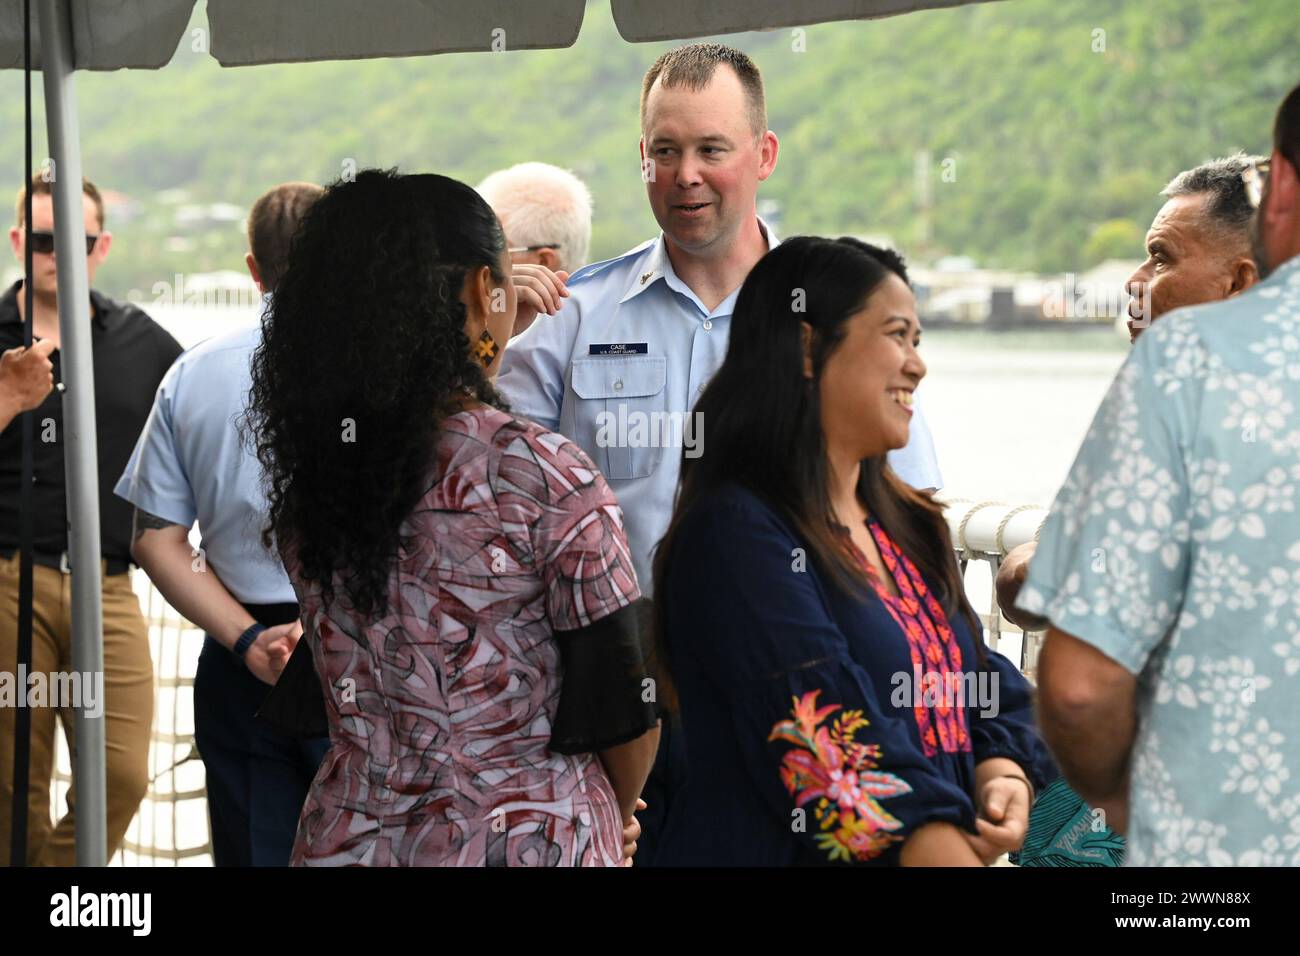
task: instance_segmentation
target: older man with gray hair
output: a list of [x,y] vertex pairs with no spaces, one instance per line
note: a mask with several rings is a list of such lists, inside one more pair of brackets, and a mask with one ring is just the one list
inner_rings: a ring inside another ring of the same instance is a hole
[[[543,162],[526,162],[489,174],[476,189],[495,211],[503,226],[513,263],[541,265],[565,278],[587,262],[591,236],[592,200],[587,186],[571,172]],[[532,323],[536,315],[519,318],[512,333],[517,336]]]
[[[1160,193],[1167,200],[1155,217],[1146,238],[1146,259],[1125,284],[1131,297],[1128,326],[1134,343],[1150,323],[1175,309],[1232,298],[1258,283],[1259,275],[1252,253],[1249,227],[1255,208],[1245,185],[1246,174],[1263,158],[1238,154],[1213,160],[1176,175]],[[1083,865],[1114,866],[1123,855],[1123,840],[1115,832],[1090,827],[1090,838],[1077,842],[1071,835],[1076,822],[1091,811],[1062,779],[1043,792],[1019,861],[1022,866],[1050,865],[1064,858]],[[1014,624],[1030,631],[1047,629],[1048,619],[1015,606],[1039,546],[1031,541],[1010,551],[1001,562],[995,579],[997,598],[1002,614]]]
[[1126,282],[1130,297],[1128,330],[1134,342],[1149,323],[1175,308],[1222,300],[1241,293],[1259,281],[1251,251],[1248,228],[1253,212],[1243,181],[1243,174],[1262,158],[1238,153],[1229,157],[1213,160],[1176,175],[1160,194],[1167,199],[1151,225],[1146,240],[1147,258]]
[[[1216,159],[1177,174],[1159,194],[1168,199],[1157,214],[1146,237],[1147,258],[1125,284],[1130,297],[1128,327],[1133,343],[1150,323],[1173,309],[1231,298],[1253,286],[1260,278],[1252,253],[1249,226],[1255,210],[1245,184],[1246,174],[1265,158],[1238,152],[1230,157]],[[1031,631],[1046,627],[1045,619],[1017,609],[1015,603],[1037,546],[1032,541],[1011,550],[1002,561],[996,577],[997,599],[1004,616],[1016,625]]]

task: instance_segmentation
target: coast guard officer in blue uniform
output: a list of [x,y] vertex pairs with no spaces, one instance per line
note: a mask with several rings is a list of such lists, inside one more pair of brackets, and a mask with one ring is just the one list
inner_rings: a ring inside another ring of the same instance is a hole
[[[498,385],[516,413],[570,438],[589,454],[619,499],[641,591],[648,596],[652,588],[651,556],[670,519],[682,454],[705,454],[707,433],[689,418],[690,410],[724,358],[738,291],[750,269],[778,240],[756,213],[756,188],[775,171],[778,139],[767,127],[762,78],[748,55],[712,42],[666,52],[646,73],[641,94],[641,160],[650,205],[662,233],[617,258],[586,266],[566,280],[536,266],[516,267],[520,308],[554,313],[533,323],[507,348]],[[661,738],[660,759],[645,791],[650,811],[639,816],[643,830],[636,864],[652,863],[655,840],[675,784],[664,776],[673,735],[666,722]],[[922,467],[890,459],[903,479],[920,488],[940,486],[932,449],[904,448]],[[929,436],[917,412],[912,422],[913,438]]]
[[[766,126],[762,81],[747,55],[716,44],[697,44],[665,53],[646,75],[641,102],[643,166],[650,205],[663,233],[616,258],[586,266],[567,278],[567,296],[555,314],[532,323],[507,349],[498,385],[517,413],[574,440],[590,455],[619,499],[642,593],[651,592],[651,554],[670,519],[681,454],[704,454],[707,435],[687,416],[724,358],[738,289],[751,268],[778,240],[754,212],[757,186],[775,170],[779,141]],[[918,488],[940,487],[928,431],[918,411],[912,422],[912,442],[890,461],[902,478]],[[520,289],[522,310],[528,301],[548,312],[560,298],[547,289],[530,296],[531,277]],[[673,447],[663,448],[663,437],[680,441]]]

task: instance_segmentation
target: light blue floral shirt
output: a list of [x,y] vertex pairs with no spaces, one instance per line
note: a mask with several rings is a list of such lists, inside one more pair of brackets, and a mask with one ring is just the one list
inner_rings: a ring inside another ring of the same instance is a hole
[[1127,865],[1300,865],[1300,494],[1300,257],[1295,257],[1250,291],[1229,300],[1178,311],[1146,330],[1114,380],[1044,527],[1018,605],[1085,641],[1139,677],[1139,726],[1133,754]]

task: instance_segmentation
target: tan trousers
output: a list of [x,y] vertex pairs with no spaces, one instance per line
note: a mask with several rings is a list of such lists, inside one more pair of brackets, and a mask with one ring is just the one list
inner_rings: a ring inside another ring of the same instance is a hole
[[[111,860],[148,788],[148,758],[154,699],[153,669],[147,628],[128,573],[102,578],[104,667],[102,708],[106,725],[107,853]],[[50,797],[55,749],[55,706],[31,709],[31,746],[27,861],[29,865],[75,866],[75,782],[69,793],[67,811],[55,826],[51,824]],[[53,568],[34,566],[32,661],[30,673],[71,672],[71,577]],[[0,672],[14,675],[17,657],[19,561],[17,554],[11,559],[0,558]],[[0,706],[0,867],[9,865],[14,748],[17,708]],[[58,711],[71,754],[75,754],[73,709]]]

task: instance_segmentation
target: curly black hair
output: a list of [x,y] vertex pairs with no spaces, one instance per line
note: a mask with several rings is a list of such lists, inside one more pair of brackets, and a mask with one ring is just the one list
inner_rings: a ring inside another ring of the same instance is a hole
[[471,352],[460,295],[467,274],[485,265],[500,283],[504,233],[490,206],[469,186],[438,174],[403,175],[394,170],[367,170],[330,185],[306,213],[291,245],[287,265],[262,320],[262,341],[252,360],[252,384],[244,426],[268,479],[270,514],[262,541],[294,551],[303,578],[319,586],[325,603],[341,598],[337,584],[360,615],[381,616],[388,611],[388,578],[399,549],[400,526],[431,482],[441,423],[468,396],[498,407],[505,406]]

